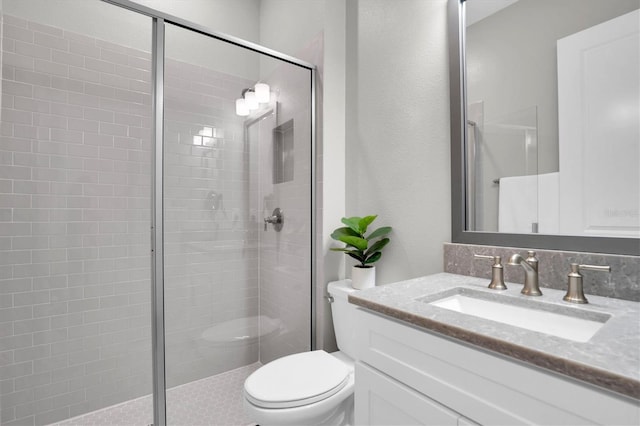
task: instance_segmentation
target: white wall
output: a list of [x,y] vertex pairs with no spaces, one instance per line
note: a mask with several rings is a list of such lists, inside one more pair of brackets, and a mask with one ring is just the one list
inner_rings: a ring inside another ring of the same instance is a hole
[[349,216],[380,215],[373,226],[392,225],[394,230],[377,269],[377,285],[442,271],[442,242],[450,240],[450,193],[449,102],[446,0],[359,0],[356,18],[347,23],[348,28],[357,28],[357,43],[354,51],[347,51],[347,57],[355,60],[348,71],[346,174],[346,211]]

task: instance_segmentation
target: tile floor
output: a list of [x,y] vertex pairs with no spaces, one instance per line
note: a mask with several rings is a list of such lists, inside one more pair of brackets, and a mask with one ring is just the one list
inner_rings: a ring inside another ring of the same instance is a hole
[[[237,369],[172,388],[167,391],[167,424],[174,426],[205,426],[214,425],[239,426],[253,424],[244,416],[242,406],[244,380],[254,371],[261,366],[259,362]],[[146,426],[152,424],[152,403],[151,396],[146,396],[57,423],[52,426]]]

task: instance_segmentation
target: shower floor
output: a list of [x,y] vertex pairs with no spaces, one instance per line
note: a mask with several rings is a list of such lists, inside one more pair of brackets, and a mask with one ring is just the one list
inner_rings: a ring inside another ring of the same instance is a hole
[[[167,425],[189,426],[220,425],[238,426],[254,424],[243,415],[243,384],[246,378],[262,364],[256,363],[220,374],[172,388],[167,390]],[[150,395],[92,412],[57,423],[51,426],[149,426],[152,422],[152,400]]]

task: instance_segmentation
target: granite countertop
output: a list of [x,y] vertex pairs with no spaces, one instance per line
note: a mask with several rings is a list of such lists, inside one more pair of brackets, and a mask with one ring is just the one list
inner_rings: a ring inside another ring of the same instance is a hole
[[[542,288],[543,296],[533,297],[520,294],[523,285],[507,283],[508,290],[500,291],[488,289],[488,279],[445,273],[441,273],[351,293],[349,297],[351,303],[437,333],[540,367],[640,400],[640,303],[617,299],[588,295],[589,303],[583,305],[563,302],[564,291]],[[430,305],[431,301],[452,295],[470,293],[476,298],[501,301],[518,306],[537,304],[549,312],[560,313],[601,322],[607,318],[606,323],[586,342],[578,342],[485,319]]]

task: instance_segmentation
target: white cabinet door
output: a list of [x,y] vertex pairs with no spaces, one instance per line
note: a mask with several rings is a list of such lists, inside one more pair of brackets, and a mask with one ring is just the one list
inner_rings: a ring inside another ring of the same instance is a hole
[[355,373],[356,380],[355,401],[355,424],[360,425],[424,425],[457,426],[459,415],[412,389],[370,367],[365,364],[357,363]]

